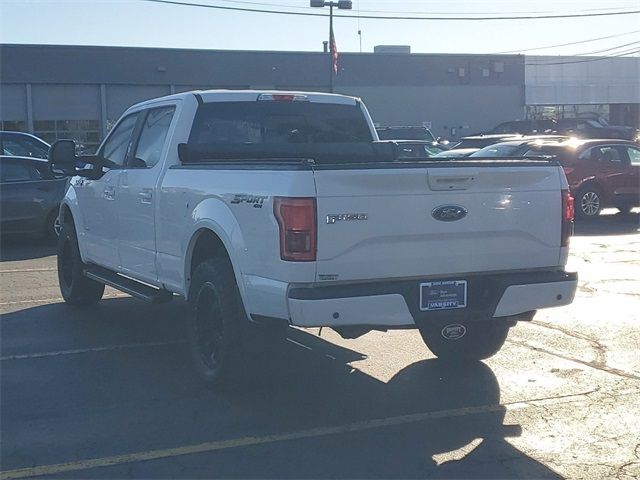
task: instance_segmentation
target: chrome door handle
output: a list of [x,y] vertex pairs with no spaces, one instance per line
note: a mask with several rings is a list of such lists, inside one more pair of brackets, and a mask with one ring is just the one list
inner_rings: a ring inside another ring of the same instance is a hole
[[138,195],[140,199],[141,203],[151,203],[153,195],[151,190],[142,190]]

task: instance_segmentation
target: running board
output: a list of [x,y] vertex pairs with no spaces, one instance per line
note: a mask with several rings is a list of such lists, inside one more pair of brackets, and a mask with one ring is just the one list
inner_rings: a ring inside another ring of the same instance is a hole
[[164,303],[169,302],[172,298],[173,294],[166,290],[157,289],[129,278],[124,277],[110,270],[99,267],[93,266],[83,270],[86,277],[114,288],[142,300],[152,303]]

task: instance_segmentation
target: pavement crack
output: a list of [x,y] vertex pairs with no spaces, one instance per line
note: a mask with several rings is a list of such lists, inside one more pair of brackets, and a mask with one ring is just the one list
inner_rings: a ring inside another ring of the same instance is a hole
[[595,353],[596,359],[592,362],[600,366],[607,366],[607,356],[606,347],[593,337],[555,325],[535,320],[530,323],[538,326],[558,331],[568,336],[589,342]]

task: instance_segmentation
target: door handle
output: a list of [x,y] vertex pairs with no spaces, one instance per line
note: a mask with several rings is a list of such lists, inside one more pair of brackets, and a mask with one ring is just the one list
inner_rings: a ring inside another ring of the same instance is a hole
[[114,200],[115,198],[115,187],[111,186],[106,186],[103,193],[104,198],[108,200]]
[[138,195],[140,199],[141,203],[145,203],[147,204],[151,203],[153,195],[152,191],[150,190],[142,190]]

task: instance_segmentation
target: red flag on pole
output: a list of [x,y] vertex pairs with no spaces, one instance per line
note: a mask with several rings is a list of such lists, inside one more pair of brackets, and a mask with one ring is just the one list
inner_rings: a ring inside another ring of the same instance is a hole
[[331,30],[330,46],[331,50],[332,62],[332,66],[334,74],[337,75],[338,71],[338,58],[339,56],[333,30]]

